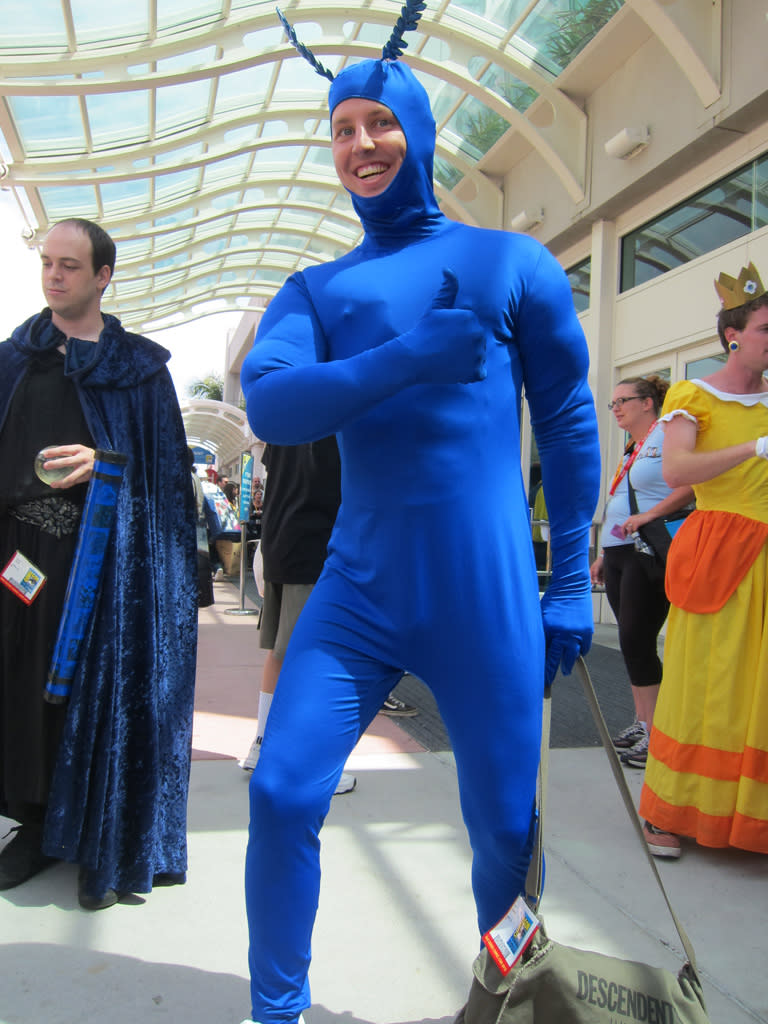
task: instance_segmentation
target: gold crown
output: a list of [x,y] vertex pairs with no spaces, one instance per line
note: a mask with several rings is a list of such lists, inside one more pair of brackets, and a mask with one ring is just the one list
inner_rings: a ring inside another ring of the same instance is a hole
[[763,286],[756,267],[751,261],[747,267],[742,268],[738,278],[734,278],[725,273],[721,273],[714,284],[724,310],[731,310],[750,302],[764,294],[766,290]]

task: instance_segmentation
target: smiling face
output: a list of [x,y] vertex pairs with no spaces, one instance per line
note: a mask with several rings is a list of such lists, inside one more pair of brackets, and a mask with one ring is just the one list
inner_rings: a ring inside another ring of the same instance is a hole
[[352,97],[339,103],[332,114],[332,153],[337,174],[344,187],[355,195],[363,197],[377,196],[386,190],[397,174],[405,157],[407,145],[404,133],[396,117],[388,107],[368,99]]

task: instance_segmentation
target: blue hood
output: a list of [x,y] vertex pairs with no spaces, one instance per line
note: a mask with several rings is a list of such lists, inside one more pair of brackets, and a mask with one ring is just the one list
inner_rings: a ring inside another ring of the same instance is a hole
[[348,67],[336,77],[330,86],[329,105],[331,115],[340,102],[352,98],[361,98],[383,103],[395,114],[404,132],[407,148],[404,160],[396,177],[384,192],[374,197],[361,197],[351,194],[353,205],[368,235],[391,240],[409,240],[431,231],[436,220],[443,220],[433,191],[433,164],[436,136],[436,127],[426,91],[403,61],[367,60]]

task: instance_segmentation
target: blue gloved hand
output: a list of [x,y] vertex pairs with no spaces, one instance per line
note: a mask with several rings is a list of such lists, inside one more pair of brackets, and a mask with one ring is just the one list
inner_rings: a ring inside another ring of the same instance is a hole
[[416,382],[430,384],[471,383],[485,379],[487,375],[485,360],[486,344],[484,332],[476,314],[471,310],[454,306],[458,292],[458,280],[451,270],[443,269],[443,281],[430,306],[413,329],[400,336],[399,341],[415,365]]
[[591,646],[593,631],[593,615],[591,591],[588,573],[568,576],[559,580],[553,577],[541,600],[541,607],[546,643],[544,686],[549,687],[560,669],[564,675],[570,674],[578,656],[587,654]]

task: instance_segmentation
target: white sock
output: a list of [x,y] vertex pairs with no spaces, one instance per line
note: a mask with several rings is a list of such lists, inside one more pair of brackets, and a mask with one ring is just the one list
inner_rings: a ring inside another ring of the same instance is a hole
[[649,729],[647,723],[644,721],[640,721],[639,719],[639,723],[642,727],[646,734],[649,734]]
[[257,716],[257,738],[262,739],[264,735],[267,720],[273,696],[272,693],[261,691],[259,697]]

